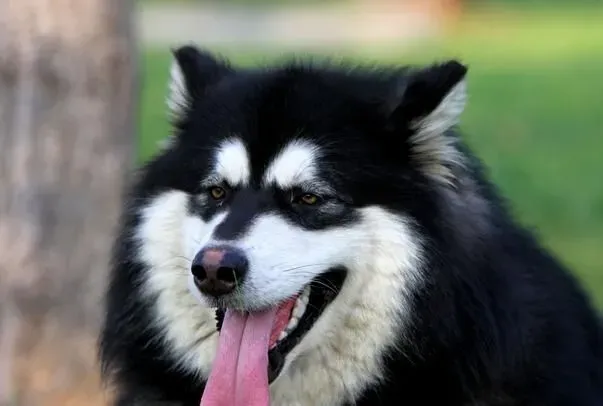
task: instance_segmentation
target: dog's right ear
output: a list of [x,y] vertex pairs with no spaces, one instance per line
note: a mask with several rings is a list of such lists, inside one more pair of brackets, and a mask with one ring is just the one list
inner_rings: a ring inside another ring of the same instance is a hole
[[411,156],[417,166],[421,168],[426,175],[444,184],[455,184],[455,169],[463,165],[463,157],[456,145],[456,137],[450,130],[458,124],[465,107],[467,96],[466,76],[468,67],[455,60],[450,60],[443,63],[438,63],[419,69],[409,70],[394,89],[385,106],[390,128],[396,129],[403,128],[412,132],[408,139]]
[[187,109],[197,97],[202,97],[207,87],[218,82],[232,70],[226,61],[219,60],[208,52],[203,51],[192,45],[187,45],[172,50],[173,60],[171,65],[167,99],[166,100],[168,111],[172,117],[177,118],[181,117],[185,114]]

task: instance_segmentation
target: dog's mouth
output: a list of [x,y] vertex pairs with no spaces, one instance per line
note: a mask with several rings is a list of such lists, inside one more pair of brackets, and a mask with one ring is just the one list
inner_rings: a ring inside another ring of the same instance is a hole
[[[285,363],[285,357],[293,348],[297,346],[317,321],[329,305],[337,296],[347,275],[344,269],[333,269],[315,278],[301,293],[279,304],[274,320],[268,345],[268,364],[267,369],[268,383],[274,381],[280,373]],[[217,330],[221,333],[226,313],[226,309],[216,309]]]

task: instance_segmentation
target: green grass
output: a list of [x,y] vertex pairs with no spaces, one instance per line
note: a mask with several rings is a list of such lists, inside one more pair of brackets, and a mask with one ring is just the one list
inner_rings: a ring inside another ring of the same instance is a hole
[[[443,40],[420,44],[412,48],[392,45],[361,50],[339,49],[336,55],[389,63],[411,63],[458,57],[469,65],[469,84],[470,100],[463,123],[467,141],[487,164],[493,179],[512,202],[517,216],[527,225],[535,228],[547,245],[575,271],[595,298],[598,305],[603,307],[603,163],[603,23],[603,11],[570,9],[546,12],[535,8],[526,10],[519,16],[503,11],[473,14]],[[169,57],[167,50],[156,51],[148,50],[144,55],[144,87],[141,115],[140,157],[145,160],[154,150],[157,142],[169,132],[165,118],[164,103]],[[281,54],[276,50],[220,49],[219,51],[237,63],[247,65],[266,61]]]

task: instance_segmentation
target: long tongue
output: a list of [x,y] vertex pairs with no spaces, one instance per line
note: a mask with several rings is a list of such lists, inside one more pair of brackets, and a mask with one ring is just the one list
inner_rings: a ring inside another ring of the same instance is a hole
[[271,333],[277,313],[277,307],[265,311],[246,314],[231,310],[226,312],[221,330],[216,357],[201,402],[201,406],[270,406],[268,376],[268,353]]

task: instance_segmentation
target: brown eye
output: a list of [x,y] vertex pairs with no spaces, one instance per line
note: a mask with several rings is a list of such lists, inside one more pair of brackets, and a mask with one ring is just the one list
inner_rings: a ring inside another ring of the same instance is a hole
[[299,199],[300,203],[307,205],[315,205],[318,201],[319,200],[317,196],[313,194],[303,194]]
[[211,187],[209,191],[212,198],[216,200],[220,200],[224,198],[226,194],[226,192],[223,187],[215,186],[213,187]]

